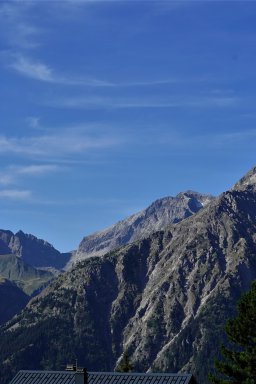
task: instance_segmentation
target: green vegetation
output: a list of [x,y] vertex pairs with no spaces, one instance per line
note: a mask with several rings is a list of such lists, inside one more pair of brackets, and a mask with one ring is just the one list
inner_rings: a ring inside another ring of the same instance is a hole
[[53,279],[54,275],[50,272],[37,269],[26,263],[20,258],[14,255],[11,254],[7,255],[0,255],[0,274],[5,278],[13,282],[18,287],[26,294],[30,296],[32,295],[43,287]]
[[237,384],[256,384],[256,318],[256,282],[254,282],[250,291],[243,295],[238,304],[238,315],[234,318],[227,321],[226,328],[226,332],[229,342],[228,346],[222,346],[221,352],[222,350],[223,359],[215,361],[215,365],[218,373],[210,375],[210,381],[214,384],[226,384],[230,383]]
[[126,373],[134,371],[133,370],[133,366],[130,362],[130,360],[129,355],[127,351],[124,351],[121,362],[119,364],[117,368],[117,372],[122,372]]

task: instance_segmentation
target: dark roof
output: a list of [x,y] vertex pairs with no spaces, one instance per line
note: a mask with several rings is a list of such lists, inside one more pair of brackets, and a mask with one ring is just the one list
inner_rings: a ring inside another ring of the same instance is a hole
[[20,370],[15,376],[12,380],[10,384],[74,384],[76,383],[75,376],[75,372],[63,371],[26,371]]
[[192,374],[174,374],[164,373],[166,374],[160,373],[131,373],[95,372],[89,372],[88,375],[89,380],[89,384],[190,384],[192,379]]
[[[96,372],[88,372],[88,384],[192,384],[193,379],[191,374],[147,373],[149,374],[141,373]],[[19,371],[9,384],[76,384],[81,383],[81,376],[83,373],[72,371]]]

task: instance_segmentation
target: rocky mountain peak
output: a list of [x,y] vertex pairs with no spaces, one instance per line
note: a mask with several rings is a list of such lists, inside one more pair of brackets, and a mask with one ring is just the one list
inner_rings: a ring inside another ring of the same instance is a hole
[[13,254],[19,257],[29,264],[35,267],[41,268],[42,267],[53,267],[58,269],[62,269],[65,264],[66,264],[70,257],[70,253],[62,254],[46,241],[38,238],[31,234],[27,234],[20,230],[15,234],[13,232],[4,230],[0,230],[0,255]]
[[181,192],[175,197],[169,196],[161,198],[155,201],[147,208],[123,220],[104,230],[85,237],[82,240],[77,251],[73,253],[72,257],[69,263],[66,267],[67,270],[76,262],[92,256],[101,256],[119,247],[147,237],[155,231],[162,230],[168,225],[172,223],[177,223],[197,212],[209,202],[215,198],[210,195],[203,194],[189,190],[185,192]]
[[241,191],[248,189],[252,190],[256,190],[256,166],[255,166],[233,186],[232,190],[236,190]]

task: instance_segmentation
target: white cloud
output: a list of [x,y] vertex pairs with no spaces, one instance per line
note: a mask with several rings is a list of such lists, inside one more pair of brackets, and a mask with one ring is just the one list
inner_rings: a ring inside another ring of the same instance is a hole
[[71,131],[63,131],[56,135],[47,135],[35,137],[14,137],[0,136],[0,153],[13,153],[22,155],[47,157],[49,156],[60,157],[68,155],[81,154],[88,151],[107,148],[115,146],[121,143],[120,139],[101,134],[95,137],[83,134],[83,133],[70,130]]
[[7,189],[3,190],[0,190],[0,198],[5,198],[15,200],[25,200],[31,197],[31,191],[27,190],[26,190]]
[[81,109],[86,108],[90,109],[99,108],[119,109],[142,108],[213,108],[217,107],[220,108],[231,107],[235,105],[240,101],[236,96],[206,96],[204,97],[186,96],[171,98],[171,97],[164,99],[158,99],[138,98],[136,97],[128,99],[106,97],[107,98],[95,97],[82,97],[64,98],[57,100],[47,101],[47,105],[54,107],[73,108]]
[[161,85],[167,85],[181,83],[194,83],[205,82],[209,80],[207,77],[195,77],[185,78],[171,77],[159,79],[122,81],[118,82],[99,79],[88,76],[89,77],[81,76],[75,76],[71,74],[60,74],[55,71],[48,65],[38,60],[36,60],[22,54],[14,54],[6,53],[6,59],[8,63],[8,67],[16,71],[21,75],[45,82],[71,86],[78,86],[120,88],[145,87],[149,87]]
[[55,172],[59,170],[61,168],[57,165],[31,165],[27,166],[19,168],[16,170],[17,174],[26,175],[39,175],[51,172]]
[[2,31],[6,40],[8,46],[12,49],[33,49],[39,45],[37,39],[38,35],[42,32],[39,28],[27,22],[28,14],[31,4],[30,2],[21,2],[23,3],[17,1],[9,2],[6,1],[4,4],[1,4],[0,11],[0,22],[2,27]]
[[144,143],[154,145],[161,144],[159,145],[168,146],[170,150],[186,151],[186,153],[197,152],[198,154],[199,147],[201,152],[203,151],[214,150],[226,151],[230,149],[234,150],[234,148],[238,149],[244,147],[248,149],[249,146],[253,146],[256,138],[256,129],[240,131],[228,131],[220,133],[215,133],[206,130],[204,134],[196,134],[192,137],[191,137],[185,133],[182,133],[176,130],[172,130],[171,134],[167,133],[157,137],[154,136],[154,142],[150,137],[148,142],[145,141]]
[[52,69],[44,64],[39,62],[33,62],[26,58],[22,56],[19,56],[11,65],[10,63],[10,67],[14,69],[21,74],[31,78],[43,81],[50,82],[54,82],[54,79],[52,75]]
[[8,62],[9,62],[7,66],[22,75],[36,80],[45,82],[58,84],[62,85],[79,86],[105,87],[112,87],[116,85],[112,83],[107,81],[92,78],[86,78],[82,77],[80,78],[76,78],[71,75],[61,75],[57,73],[48,65],[40,61],[32,59],[28,57],[21,54],[18,55],[8,54],[6,56]]
[[0,185],[5,186],[7,186],[13,184],[17,184],[21,176],[39,176],[43,174],[46,174],[59,171],[59,170],[64,168],[54,164],[42,164],[40,165],[36,164],[32,164],[34,165],[22,166],[24,167],[16,166],[10,166],[3,170],[0,174]]

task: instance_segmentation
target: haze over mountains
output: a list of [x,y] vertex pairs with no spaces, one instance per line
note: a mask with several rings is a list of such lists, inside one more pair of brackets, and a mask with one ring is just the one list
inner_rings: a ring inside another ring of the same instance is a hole
[[90,257],[78,263],[69,271],[61,275],[54,281],[21,312],[1,329],[0,368],[5,380],[19,368],[61,368],[63,363],[78,358],[80,364],[91,370],[114,370],[120,361],[123,351],[127,350],[136,371],[188,371],[194,373],[200,384],[205,384],[224,337],[223,329],[226,319],[234,314],[237,300],[241,293],[249,288],[256,275],[256,166],[231,189],[214,199],[192,216],[176,224],[170,224],[163,230],[159,230],[142,239],[118,248],[102,256]]

